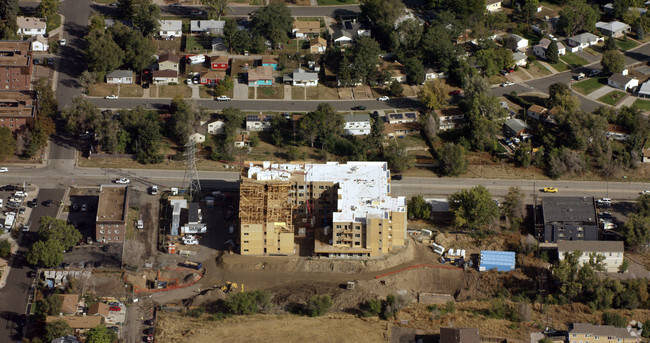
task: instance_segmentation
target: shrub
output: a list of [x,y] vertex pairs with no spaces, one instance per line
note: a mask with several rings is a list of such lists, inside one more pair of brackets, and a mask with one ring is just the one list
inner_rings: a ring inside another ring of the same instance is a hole
[[192,309],[186,312],[185,315],[195,318],[197,318],[201,317],[202,314],[205,313],[205,309],[201,307],[193,309]]
[[256,291],[237,293],[230,293],[225,302],[226,306],[230,313],[243,315],[254,314],[270,307],[271,293],[267,291],[260,291],[256,290]]
[[307,314],[312,317],[320,316],[326,313],[330,309],[333,304],[330,296],[326,294],[322,295],[314,294],[309,299],[307,303]]
[[623,328],[627,326],[627,320],[620,315],[620,314],[613,312],[603,312],[602,317],[603,324],[608,325],[612,325],[621,328]]
[[380,300],[376,299],[372,299],[367,301],[363,304],[364,314],[366,316],[376,316],[380,314],[381,312],[382,307],[382,303]]
[[383,319],[394,318],[398,312],[402,309],[407,306],[410,300],[407,296],[398,295],[397,297],[391,294],[387,296],[384,306],[382,315]]
[[11,245],[9,241],[7,240],[4,240],[0,241],[0,258],[8,258],[11,254]]

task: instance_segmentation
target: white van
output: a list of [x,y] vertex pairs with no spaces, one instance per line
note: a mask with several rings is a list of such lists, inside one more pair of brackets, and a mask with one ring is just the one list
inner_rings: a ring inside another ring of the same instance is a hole
[[143,224],[143,220],[141,219],[140,218],[137,222],[137,227],[138,229],[142,229],[144,227]]

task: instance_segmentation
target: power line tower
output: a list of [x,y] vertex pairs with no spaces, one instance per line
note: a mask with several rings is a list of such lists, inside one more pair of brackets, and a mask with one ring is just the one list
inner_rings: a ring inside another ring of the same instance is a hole
[[191,139],[185,145],[184,157],[185,159],[185,171],[183,183],[183,189],[187,189],[188,192],[191,199],[194,199],[194,196],[200,192],[201,190],[196,163],[196,159],[195,155],[196,151],[195,144]]

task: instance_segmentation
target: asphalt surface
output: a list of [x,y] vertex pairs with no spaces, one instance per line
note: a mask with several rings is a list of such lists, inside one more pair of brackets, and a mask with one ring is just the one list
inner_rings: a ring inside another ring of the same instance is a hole
[[[41,202],[48,199],[59,200],[63,197],[64,189],[41,189],[37,196],[39,200],[38,206],[32,210],[29,220],[31,224],[29,232],[24,232],[19,238],[19,248],[14,257],[5,287],[0,288],[0,304],[2,304],[2,309],[0,312],[0,342],[5,342],[16,341],[21,337],[23,328],[20,324],[26,309],[29,291],[32,283],[32,278],[28,278],[28,271],[35,270],[27,264],[25,259],[25,255],[32,243],[37,240],[38,223],[41,216],[56,216],[58,208],[56,206],[48,207],[41,206]],[[34,198],[33,194],[25,200],[30,200]]]

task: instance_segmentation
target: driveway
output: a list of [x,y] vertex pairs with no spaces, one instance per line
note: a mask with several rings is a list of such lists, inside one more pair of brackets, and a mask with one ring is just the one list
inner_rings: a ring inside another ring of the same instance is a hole
[[594,91],[586,96],[590,98],[596,100],[604,96],[613,91],[618,90],[616,89],[606,85]]

